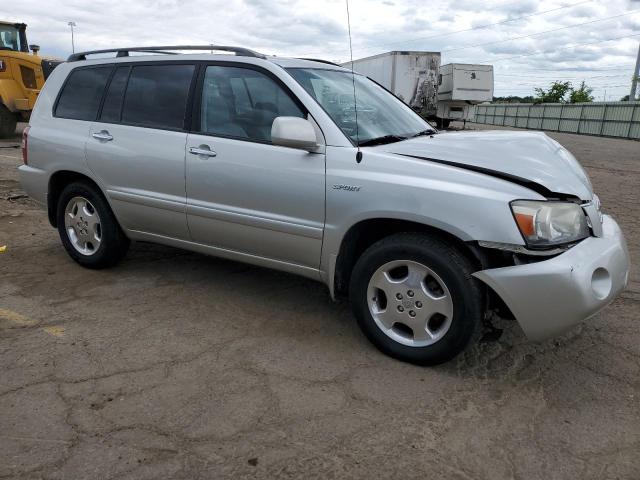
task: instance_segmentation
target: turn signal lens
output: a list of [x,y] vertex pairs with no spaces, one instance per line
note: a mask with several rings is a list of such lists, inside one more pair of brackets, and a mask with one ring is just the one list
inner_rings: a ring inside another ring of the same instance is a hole
[[527,236],[531,236],[535,235],[534,216],[522,213],[514,213],[515,218],[519,228],[523,235]]

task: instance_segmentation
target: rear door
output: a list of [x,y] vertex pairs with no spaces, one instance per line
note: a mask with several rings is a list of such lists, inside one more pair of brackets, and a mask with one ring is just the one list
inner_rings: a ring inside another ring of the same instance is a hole
[[278,79],[265,70],[238,63],[209,65],[202,69],[194,110],[194,133],[189,134],[187,144],[187,218],[192,237],[197,242],[224,249],[316,269],[319,265],[324,223],[325,180],[325,154],[272,145],[271,140],[271,125],[277,116],[307,117],[307,111]]
[[120,221],[126,229],[168,237],[189,240],[186,222],[185,167],[186,123],[188,111],[187,105],[196,69],[194,64],[150,62],[116,66],[109,83],[98,120],[92,124],[86,151],[89,166],[102,183]]
[[91,126],[99,111],[101,99],[113,70],[112,65],[80,66],[72,69],[65,81],[55,102],[52,119],[43,116],[41,110],[37,111],[37,120],[30,120],[33,126],[30,132],[29,148],[34,158],[38,157],[50,162],[62,163],[63,167],[50,165],[53,171],[59,168],[65,168],[69,165],[74,165],[80,173],[86,173],[86,159],[85,152]]

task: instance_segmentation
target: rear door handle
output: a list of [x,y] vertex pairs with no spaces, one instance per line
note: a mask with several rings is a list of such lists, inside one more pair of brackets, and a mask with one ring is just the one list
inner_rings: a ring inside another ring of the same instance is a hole
[[206,146],[201,146],[199,147],[190,147],[189,149],[189,153],[196,155],[200,155],[210,157],[214,157],[218,154],[214,151],[207,148],[203,148]]
[[113,136],[107,131],[103,130],[99,132],[92,133],[92,137],[98,140],[103,141],[109,141],[113,140]]

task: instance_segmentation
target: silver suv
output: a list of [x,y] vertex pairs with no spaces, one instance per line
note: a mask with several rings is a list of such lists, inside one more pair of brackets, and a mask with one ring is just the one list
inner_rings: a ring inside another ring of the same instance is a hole
[[23,140],[24,165],[19,168],[23,188],[46,208],[68,254],[83,267],[107,268],[123,258],[131,240],[154,242],[295,273],[326,283],[333,298],[348,296],[362,331],[379,349],[399,359],[420,364],[444,363],[464,349],[493,311],[516,319],[528,337],[536,341],[559,333],[604,308],[628,283],[629,254],[617,222],[600,212],[600,204],[583,169],[568,151],[543,133],[510,131],[439,133],[396,97],[369,79],[328,62],[269,57],[242,48],[216,47],[236,54],[170,54],[168,50],[211,49],[179,46],[116,50],[117,57],[88,60],[89,52],[74,55],[54,71],[41,92]]

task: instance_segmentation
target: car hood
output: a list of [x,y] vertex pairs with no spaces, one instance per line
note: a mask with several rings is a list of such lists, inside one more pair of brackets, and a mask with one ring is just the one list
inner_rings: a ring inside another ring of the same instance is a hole
[[380,146],[375,148],[399,155],[442,163],[475,171],[521,184],[548,197],[573,196],[585,200],[591,200],[593,193],[591,184],[585,172],[574,156],[557,142],[541,132],[486,131],[474,132],[451,132],[419,137],[395,143]]

